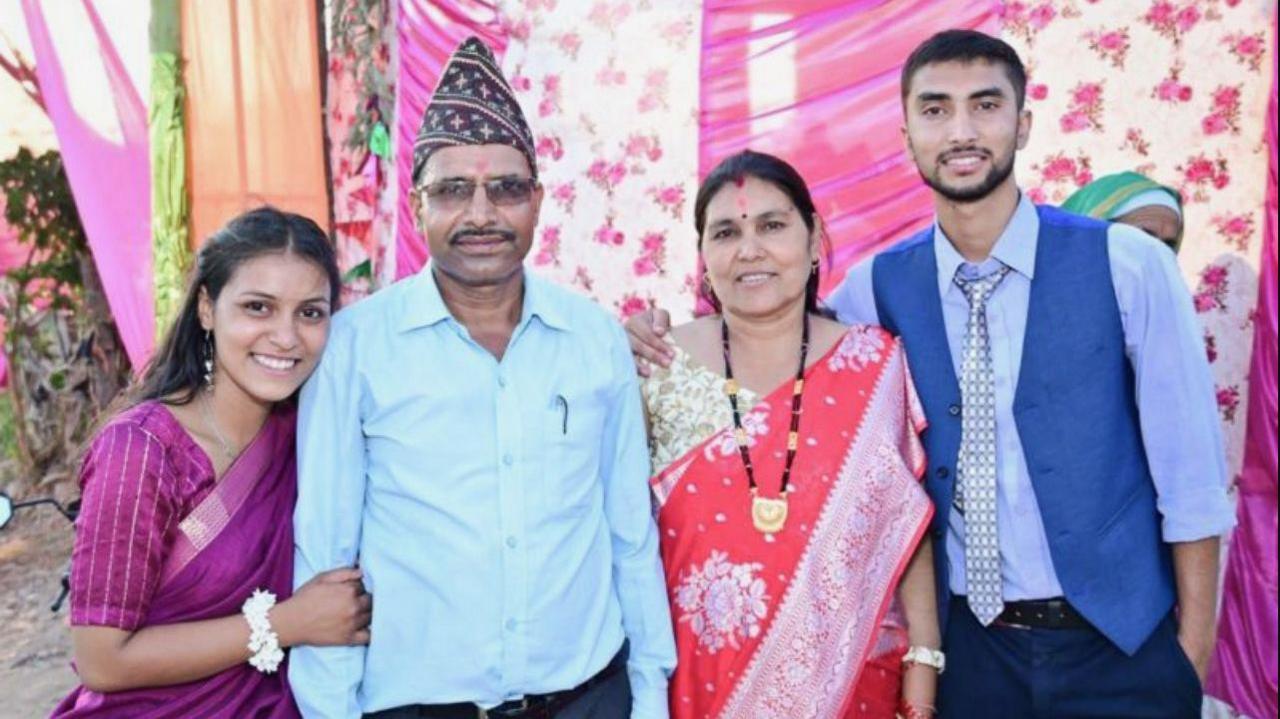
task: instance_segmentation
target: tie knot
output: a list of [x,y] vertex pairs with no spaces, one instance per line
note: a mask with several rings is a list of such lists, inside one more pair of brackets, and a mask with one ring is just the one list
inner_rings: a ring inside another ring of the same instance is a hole
[[980,277],[972,278],[965,278],[957,274],[954,280],[957,285],[965,294],[971,306],[977,306],[984,305],[995,289],[1010,271],[1009,266],[1001,266],[1000,268]]

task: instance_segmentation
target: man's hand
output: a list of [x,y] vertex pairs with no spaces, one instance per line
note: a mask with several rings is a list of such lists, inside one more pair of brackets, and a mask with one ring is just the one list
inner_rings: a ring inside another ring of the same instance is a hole
[[1193,633],[1180,630],[1178,636],[1179,643],[1193,666],[1202,686],[1205,680],[1208,666],[1214,647],[1214,636],[1211,632],[1204,636],[1198,636],[1202,633]]
[[633,315],[624,324],[636,365],[637,373],[644,378],[650,375],[650,362],[663,367],[669,367],[675,352],[665,337],[670,329],[670,317],[668,312],[659,308],[653,308]]

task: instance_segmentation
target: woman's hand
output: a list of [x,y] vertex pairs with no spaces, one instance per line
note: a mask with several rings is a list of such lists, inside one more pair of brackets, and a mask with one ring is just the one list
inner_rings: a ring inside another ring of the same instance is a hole
[[273,607],[269,615],[272,626],[278,635],[282,647],[304,644],[317,646],[360,645],[369,643],[372,598],[364,589],[361,579],[363,573],[357,568],[342,568],[318,574],[300,588],[287,600]]
[[[906,707],[913,707],[916,717],[932,717],[935,713],[935,701],[938,677],[938,672],[932,666],[914,663],[904,663],[901,702]],[[910,715],[901,712],[905,717]]]

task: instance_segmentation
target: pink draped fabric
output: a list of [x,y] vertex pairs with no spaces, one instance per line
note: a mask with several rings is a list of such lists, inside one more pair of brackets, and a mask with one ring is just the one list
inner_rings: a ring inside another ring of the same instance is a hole
[[1238,525],[1231,542],[1224,580],[1218,640],[1206,691],[1233,706],[1235,710],[1249,717],[1275,717],[1278,712],[1277,514],[1278,510],[1277,477],[1277,341],[1278,319],[1277,296],[1277,212],[1280,207],[1277,186],[1278,151],[1277,146],[1277,83],[1273,85],[1266,126],[1270,162],[1265,213],[1266,218],[1249,382],[1250,390],[1244,463],[1238,482]]
[[[134,368],[142,368],[154,345],[154,314],[150,241],[150,175],[147,109],[92,1],[80,0],[98,46],[76,49],[100,60],[107,81],[121,140],[101,136],[75,105],[53,35],[67,26],[65,18],[52,25],[45,20],[46,4],[33,0],[21,0],[47,112],[54,127],[70,184],[118,331]],[[128,38],[130,42],[146,42],[146,38]]]
[[423,114],[444,64],[459,43],[470,35],[478,36],[492,47],[500,59],[506,47],[506,31],[499,24],[496,0],[402,0],[398,6],[397,35],[399,57],[397,102],[394,135],[398,180],[397,221],[395,258],[397,279],[416,273],[426,262],[428,255],[425,239],[420,235],[409,199],[412,183],[412,149]]
[[[0,218],[0,275],[24,262],[27,254],[17,240],[17,232]],[[6,387],[8,379],[7,372],[7,359],[2,347],[0,347],[0,388]],[[0,333],[5,331],[4,317],[0,317]],[[0,198],[0,211],[3,211],[3,200]]]
[[809,183],[834,245],[834,266],[826,273],[823,290],[829,291],[857,259],[884,247],[930,221],[932,201],[903,145],[899,71],[910,51],[931,34],[946,28],[964,27],[999,33],[990,0],[939,3],[923,0],[706,0],[703,5],[703,53],[701,99],[700,176],[704,176],[722,158],[745,147],[778,155],[795,165]]

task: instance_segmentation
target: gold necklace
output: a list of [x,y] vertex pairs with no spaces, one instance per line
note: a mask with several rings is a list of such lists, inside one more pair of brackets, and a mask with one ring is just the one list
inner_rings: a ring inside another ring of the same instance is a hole
[[784,527],[788,513],[788,493],[790,476],[798,445],[798,433],[804,384],[804,373],[810,337],[810,321],[806,313],[804,321],[799,363],[793,386],[790,423],[787,444],[787,451],[778,498],[760,497],[748,446],[746,432],[742,425],[738,402],[739,386],[733,375],[730,357],[729,330],[722,318],[722,340],[726,378],[725,387],[732,410],[735,430],[734,436],[747,475],[751,500],[751,512],[754,528],[767,535],[777,533]]

